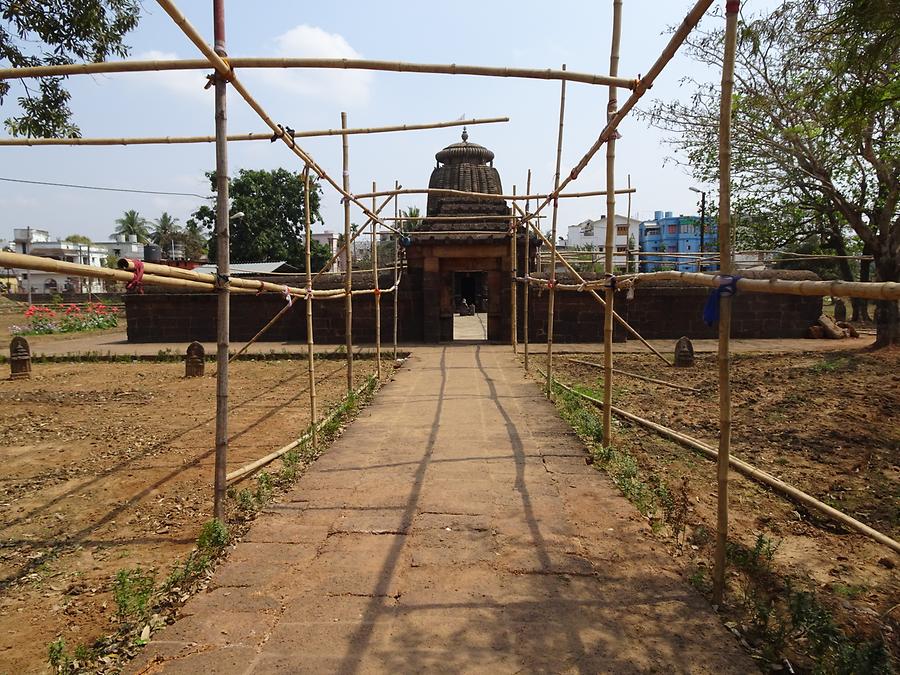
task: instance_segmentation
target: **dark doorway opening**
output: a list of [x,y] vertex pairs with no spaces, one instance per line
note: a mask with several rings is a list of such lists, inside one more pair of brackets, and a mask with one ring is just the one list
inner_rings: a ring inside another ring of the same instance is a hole
[[453,300],[454,304],[453,335],[453,340],[478,341],[484,341],[488,340],[487,327],[488,293],[487,273],[482,271],[467,271],[463,272],[455,272],[453,276]]

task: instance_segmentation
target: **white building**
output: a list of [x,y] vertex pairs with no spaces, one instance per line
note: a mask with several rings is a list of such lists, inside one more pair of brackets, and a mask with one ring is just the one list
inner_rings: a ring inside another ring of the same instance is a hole
[[[565,245],[567,249],[589,249],[605,252],[607,218],[604,214],[598,221],[589,219],[575,225],[569,225]],[[637,248],[638,242],[640,221],[616,214],[615,219],[615,229],[614,244],[616,253],[624,253],[628,250],[629,238],[633,238],[633,248]]]
[[[131,235],[127,236],[117,235],[115,241],[84,244],[51,239],[49,231],[31,228],[14,228],[13,248],[15,252],[97,267],[106,267],[109,254],[116,256],[143,259],[144,252],[143,244],[139,243],[136,236]],[[104,280],[62,274],[30,270],[16,270],[20,283],[21,292],[44,293],[99,293],[105,291]]]
[[[330,256],[333,257],[338,249],[338,234],[327,230],[320,233],[312,233],[312,240],[324,245],[329,251]],[[336,264],[341,270],[343,267],[343,261],[339,258]],[[334,271],[335,265],[331,265],[333,266],[325,271],[329,272]]]

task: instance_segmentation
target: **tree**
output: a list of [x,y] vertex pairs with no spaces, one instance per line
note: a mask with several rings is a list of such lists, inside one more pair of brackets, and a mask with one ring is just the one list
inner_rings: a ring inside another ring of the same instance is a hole
[[[271,170],[253,170],[241,169],[236,178],[229,179],[229,191],[232,213],[243,212],[244,216],[230,222],[230,253],[232,262],[264,262],[283,261],[305,271],[305,209],[303,184],[300,174],[281,169]],[[204,204],[193,215],[192,221],[210,231],[208,247],[210,260],[216,260],[215,210]],[[311,242],[311,262],[314,270],[320,270],[330,259],[329,249],[315,240]],[[310,180],[310,205],[312,222],[323,222],[319,213],[320,187],[318,182]],[[212,191],[216,191],[216,172],[207,172]]]
[[89,245],[93,242],[89,237],[79,234],[72,234],[65,237],[64,241],[71,243],[81,244],[85,245]]
[[[109,56],[126,57],[129,50],[123,41],[124,36],[138,24],[140,4],[137,0],[71,0],[67,2],[0,2],[2,23],[0,27],[0,61],[15,67],[70,64],[76,61],[104,62]],[[22,95],[17,99],[21,115],[5,119],[6,130],[13,136],[46,137],[78,137],[81,131],[71,121],[72,113],[69,107],[70,94],[62,85],[63,77],[43,77],[36,80],[21,79]],[[0,105],[11,89],[11,81],[0,81]]]
[[[736,61],[732,158],[735,213],[754,211],[772,224],[774,233],[794,234],[799,242],[813,234],[837,254],[847,253],[857,237],[866,253],[873,255],[877,281],[897,281],[900,276],[900,50],[900,31],[896,30],[896,0],[789,0],[768,14],[751,17],[741,26]],[[717,181],[717,131],[719,98],[716,84],[687,79],[693,90],[691,102],[656,102],[647,114],[652,124],[679,134],[673,141],[696,179],[706,182]],[[721,69],[722,30],[699,31],[688,43],[690,56],[711,67]],[[876,302],[877,347],[900,343],[897,301]],[[849,265],[842,265],[844,275],[853,273]],[[861,277],[868,276],[868,265],[862,265]]]
[[113,235],[121,235],[125,236],[132,235],[136,236],[139,242],[146,243],[149,241],[149,233],[147,227],[147,220],[134,210],[129,210],[124,213],[122,218],[115,220],[117,226]]
[[169,213],[163,212],[159,218],[154,223],[153,229],[150,235],[150,240],[159,245],[164,255],[170,254],[175,243],[182,244],[182,230],[177,224],[177,218],[173,218]]
[[181,234],[181,241],[184,246],[185,258],[188,260],[199,260],[207,255],[207,251],[206,246],[207,238],[204,234],[201,225],[192,218],[188,220],[184,229]]
[[400,212],[403,219],[400,221],[402,230],[406,232],[418,230],[422,226],[423,222],[420,213],[420,208],[412,206],[405,211]]

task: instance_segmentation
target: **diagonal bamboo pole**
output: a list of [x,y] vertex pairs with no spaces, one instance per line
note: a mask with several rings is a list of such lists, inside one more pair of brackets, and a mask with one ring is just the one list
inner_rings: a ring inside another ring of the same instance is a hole
[[[215,136],[179,136],[112,138],[0,138],[0,146],[107,146],[187,144],[208,143],[215,142]],[[289,133],[290,139],[341,135],[346,134],[355,135],[400,132],[508,122],[509,117],[497,117],[493,118],[480,118],[432,123],[410,124],[362,128],[309,130]],[[230,142],[251,141],[272,141],[272,133],[257,132],[253,133],[228,135],[226,139]]]
[[[605,290],[604,327],[604,348],[603,393],[604,407],[602,413],[602,442],[604,447],[611,447],[611,412],[613,377],[612,350],[615,289],[610,287]],[[607,144],[606,167],[606,198],[607,216],[604,258],[604,270],[607,275],[615,275],[613,256],[615,247],[616,224],[615,219],[615,159],[616,137],[612,135]],[[622,0],[613,0],[613,17],[610,59],[610,76],[615,76],[618,71],[621,28]],[[618,103],[616,86],[610,85],[607,112],[607,122],[615,115]]]
[[311,442],[314,449],[318,446],[317,421],[317,400],[315,382],[313,304],[311,260],[311,239],[312,235],[310,205],[310,188],[309,167],[307,166],[303,174],[304,187],[305,229],[306,297],[306,322],[307,344],[308,376],[309,385]]
[[[717,529],[714,573],[713,580],[713,602],[719,606],[723,599],[725,588],[726,547],[728,527],[728,477],[732,419],[731,408],[730,359],[731,295],[719,293],[718,353],[720,426],[717,473]],[[719,220],[718,231],[720,258],[720,268],[722,275],[731,275],[733,266],[731,239],[731,130],[732,98],[737,32],[737,22],[740,0],[726,0],[726,23],[720,99],[719,136]]]
[[[548,299],[547,322],[547,371],[546,386],[547,394],[552,400],[553,339],[555,300],[555,290],[553,286],[556,280],[556,245],[558,210],[558,199],[553,204],[551,231],[551,251],[550,282]],[[554,191],[558,193],[560,182],[561,159],[563,138],[565,110],[566,83],[564,80],[561,85],[560,106],[554,184]],[[564,63],[561,69],[565,70],[566,67]]]
[[[350,203],[346,198],[343,200],[344,212],[345,281],[346,298],[345,303],[345,327],[347,370],[347,392],[353,391],[353,354],[352,331],[352,255],[351,236]],[[342,164],[343,190],[345,194],[349,194],[349,154],[348,135],[342,135]],[[347,112],[341,112],[341,128],[347,128]]]
[[[379,280],[378,275],[378,250],[376,228],[376,223],[372,221],[371,235],[372,237],[370,258],[371,256],[374,294],[375,316],[375,340],[376,362],[376,376],[380,382],[382,376],[381,355],[381,313]],[[376,198],[372,196],[372,207],[374,212],[376,206],[375,202]],[[377,189],[375,181],[374,180],[372,186],[373,192]]]
[[[569,81],[604,86],[611,84],[633,90],[639,83],[634,79],[619,78],[612,82],[607,75],[545,69],[534,69],[452,64],[435,64],[357,59],[261,57],[238,57],[230,59],[213,61],[220,73],[226,76],[231,68],[304,69],[342,69],[458,75]],[[21,67],[17,68],[0,68],[0,80],[55,76],[131,72],[142,72],[184,70],[204,70],[209,64],[201,59],[171,59],[167,60],[138,60]],[[186,34],[188,29],[193,28],[169,0],[157,0]]]

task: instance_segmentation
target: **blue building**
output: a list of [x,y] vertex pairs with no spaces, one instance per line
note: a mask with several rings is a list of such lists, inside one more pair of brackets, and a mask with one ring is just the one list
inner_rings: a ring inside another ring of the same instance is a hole
[[[641,223],[639,230],[639,246],[641,253],[640,272],[649,272],[663,270],[698,271],[698,260],[695,256],[701,251],[700,217],[694,216],[673,216],[672,212],[655,211],[655,219]],[[703,243],[703,252],[718,251],[717,226],[713,220],[706,218],[704,224]],[[676,256],[668,256],[664,254],[683,254]],[[661,254],[655,257],[654,253]]]

